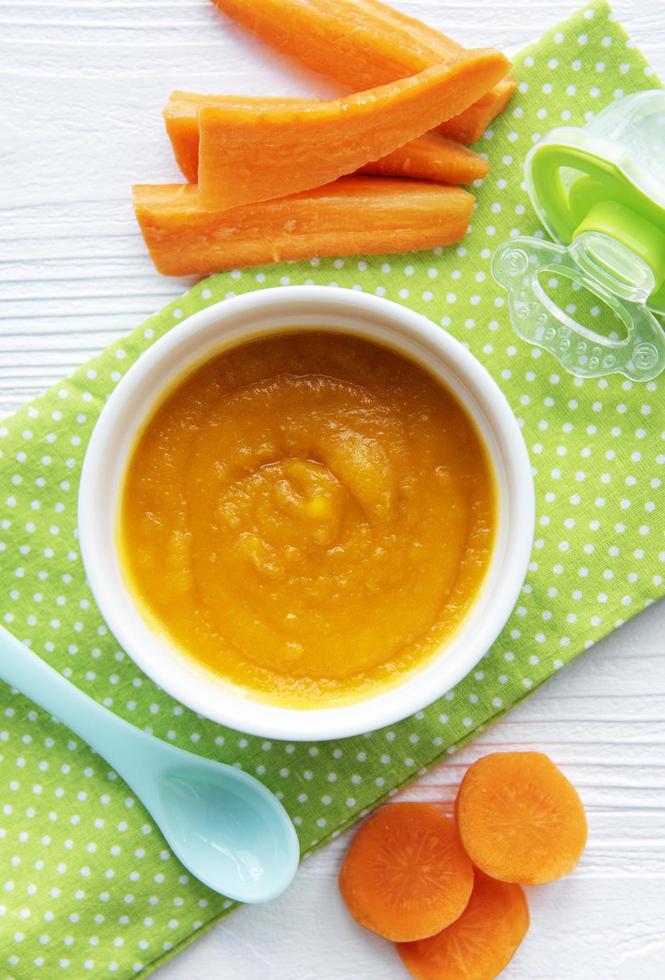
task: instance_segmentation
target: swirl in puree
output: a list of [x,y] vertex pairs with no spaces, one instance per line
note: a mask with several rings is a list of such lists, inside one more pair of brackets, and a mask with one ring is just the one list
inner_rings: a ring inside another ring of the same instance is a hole
[[460,621],[478,591],[491,554],[495,514],[493,478],[483,442],[456,397],[421,366],[390,349],[341,333],[302,331],[262,338],[223,351],[178,382],[147,422],[133,450],[124,485],[119,533],[126,575],[145,612],[182,651],[228,681],[274,703],[305,707],[351,700],[393,683],[426,661]]

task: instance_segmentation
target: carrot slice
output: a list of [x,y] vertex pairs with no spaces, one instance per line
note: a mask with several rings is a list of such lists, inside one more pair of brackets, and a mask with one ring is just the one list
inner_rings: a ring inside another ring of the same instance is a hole
[[[291,54],[312,69],[358,91],[416,73],[459,54],[464,49],[457,42],[417,20],[395,10],[378,0],[213,0],[224,13],[286,53]],[[475,142],[495,116],[501,112],[516,88],[515,80],[508,78],[488,88],[474,105],[443,124],[441,129],[442,135],[465,142]]]
[[454,923],[435,936],[415,942],[400,944],[396,947],[402,961],[414,980],[494,980],[509,963],[528,930],[529,914],[525,896],[519,885],[496,881],[477,871],[472,894],[466,909]]
[[249,105],[241,99],[236,103],[205,105],[199,109],[199,190],[202,206],[219,209],[268,200],[323,185],[401,147],[412,138],[418,137],[466,106],[506,72],[508,64],[502,54],[489,50],[468,51],[415,75],[364,92],[328,102],[315,102],[291,105]]
[[552,881],[571,872],[578,862],[586,844],[587,826],[583,805],[575,788],[547,756],[538,752],[492,753],[474,763],[465,774],[457,796],[456,813],[462,842],[473,863],[485,873],[503,881],[527,884],[539,884]]
[[[433,132],[413,140],[382,158],[360,168],[361,173],[386,176],[433,180],[453,184],[466,184],[486,175],[488,168],[487,161],[463,145]],[[176,91],[171,94],[163,113],[167,130],[177,162],[186,179],[195,184],[198,178],[199,133],[198,111],[204,104],[223,105],[235,101],[235,97],[208,95]],[[313,100],[293,99],[256,98],[247,100],[247,105],[287,105],[308,104]]]
[[402,252],[451,244],[464,238],[473,209],[474,198],[461,188],[415,181],[353,176],[345,178],[327,186],[293,196],[222,212],[200,208],[196,185],[138,185],[134,186],[134,209],[156,269],[166,275],[203,275],[234,268],[321,256]]
[[352,916],[362,925],[384,937],[396,941],[409,941],[434,935],[461,915],[468,902],[473,884],[473,868],[461,845],[454,823],[432,804],[403,803],[386,806],[370,817],[360,828],[353,839],[342,867],[339,882],[341,893]]

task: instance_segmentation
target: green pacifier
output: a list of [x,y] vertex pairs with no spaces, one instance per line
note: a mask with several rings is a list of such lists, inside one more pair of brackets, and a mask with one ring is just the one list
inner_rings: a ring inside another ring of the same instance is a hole
[[[665,315],[665,90],[651,90],[624,97],[607,107],[586,128],[555,128],[530,150],[525,162],[525,176],[532,203],[553,242],[531,237],[517,237],[500,245],[493,258],[492,271],[497,281],[507,289],[511,321],[517,333],[525,340],[552,353],[567,371],[582,378],[620,373],[635,381],[653,380],[665,367],[665,332],[653,313]],[[550,275],[552,283],[567,278],[576,292],[588,291],[587,299],[602,301],[625,328],[625,337],[600,333],[587,322],[582,324],[574,317],[575,306],[563,310],[540,283]]]

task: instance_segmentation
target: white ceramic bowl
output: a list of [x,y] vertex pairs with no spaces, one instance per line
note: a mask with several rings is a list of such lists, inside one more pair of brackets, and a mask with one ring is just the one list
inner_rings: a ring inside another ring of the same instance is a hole
[[[444,694],[477,664],[501,631],[515,603],[524,580],[532,544],[534,516],[534,490],[529,459],[517,422],[502,393],[484,368],[457,340],[422,316],[392,302],[352,290],[313,286],[295,286],[252,292],[211,306],[173,328],[138,359],[115,389],[102,412],[89,443],[81,479],[79,501],[79,529],[82,554],[90,585],[101,611],[120,644],[143,671],[172,696],[208,718],[237,729],[267,737],[297,740],[333,739],[370,731],[404,718]],[[497,490],[498,523],[492,559],[479,593],[461,625],[427,664],[394,687],[350,705],[311,709],[281,707],[252,699],[251,693],[232,687],[181,653],[145,621],[123,578],[115,542],[121,486],[128,458],[140,427],[166,389],[190,368],[219,350],[253,338],[296,328],[341,331],[378,341],[417,360],[450,387],[467,408],[485,442],[493,464]]]

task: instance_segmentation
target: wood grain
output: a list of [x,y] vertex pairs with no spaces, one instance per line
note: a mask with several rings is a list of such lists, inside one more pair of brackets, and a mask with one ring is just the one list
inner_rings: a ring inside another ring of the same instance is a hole
[[[188,282],[162,279],[153,271],[135,227],[128,198],[132,181],[179,180],[158,113],[172,87],[253,93],[330,94],[330,85],[250,39],[221,16],[207,0],[0,0],[0,172],[0,415],[12,411],[182,291]],[[467,749],[408,789],[408,798],[451,801],[464,766],[489,749],[527,747],[547,751],[579,786],[589,811],[591,830],[588,852],[575,878],[529,893],[533,922],[530,937],[505,976],[522,980],[662,980],[665,971],[665,606],[661,603],[592,650]],[[241,910],[158,972],[161,980],[396,980],[405,975],[390,946],[354,926],[338,899],[335,880],[345,837],[306,861],[291,891],[268,907]],[[470,45],[519,46],[578,6],[578,0],[461,0],[443,5],[435,0],[396,0],[396,5]],[[665,76],[665,24],[662,0],[616,0],[616,12],[657,69]]]

